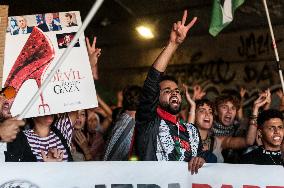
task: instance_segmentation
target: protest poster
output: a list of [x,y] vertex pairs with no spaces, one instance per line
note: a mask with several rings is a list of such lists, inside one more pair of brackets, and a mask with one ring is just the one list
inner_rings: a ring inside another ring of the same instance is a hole
[[[15,97],[9,100],[12,116],[19,115],[52,69],[82,24],[79,11],[71,11],[69,12],[63,12],[18,16],[12,16],[8,18],[8,26],[6,36],[3,72],[3,87],[14,87],[16,93]],[[25,117],[33,117],[66,112],[96,107],[97,103],[96,92],[86,46],[84,34],[79,39],[62,65],[57,71],[45,89]]]

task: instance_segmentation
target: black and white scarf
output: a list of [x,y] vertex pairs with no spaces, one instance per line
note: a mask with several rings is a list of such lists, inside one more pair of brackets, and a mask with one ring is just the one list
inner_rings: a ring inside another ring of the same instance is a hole
[[226,126],[223,125],[218,122],[214,122],[213,126],[213,130],[212,128],[214,136],[233,136],[235,131],[235,129],[234,125]]

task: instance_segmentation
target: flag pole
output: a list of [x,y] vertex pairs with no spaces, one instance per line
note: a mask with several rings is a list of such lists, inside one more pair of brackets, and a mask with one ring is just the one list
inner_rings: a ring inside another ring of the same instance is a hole
[[273,30],[270,17],[268,9],[266,0],[263,0],[263,2],[265,9],[266,15],[268,22],[269,27],[272,40],[272,43],[275,54],[277,66],[278,70],[281,83],[283,94],[284,92],[284,84],[282,71],[279,58],[277,47],[275,39]]
[[80,36],[84,31],[96,13],[100,7],[104,0],[97,0],[92,7],[84,21],[76,34],[67,48],[59,59],[58,61],[52,69],[48,76],[43,82],[41,86],[33,96],[21,113],[17,118],[17,119],[21,119],[20,120],[24,118],[39,96],[40,94],[46,87],[56,72],[60,67],[76,43]]

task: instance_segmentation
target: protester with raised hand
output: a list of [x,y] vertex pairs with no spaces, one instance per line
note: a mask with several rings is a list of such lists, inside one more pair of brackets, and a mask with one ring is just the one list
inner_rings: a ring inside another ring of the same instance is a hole
[[247,92],[247,90],[245,88],[241,87],[240,92],[240,96],[241,98],[240,103],[240,107],[237,113],[237,117],[239,121],[243,121],[244,117],[243,111],[243,107],[244,97]]
[[[195,104],[196,106],[194,99],[192,98],[191,97],[189,93],[188,88],[189,88],[188,85],[184,84],[183,83],[183,88],[185,95],[186,100],[189,107],[187,119],[187,122],[190,123],[194,124],[195,118],[195,111],[196,107]],[[194,94],[193,95],[194,97]]]
[[98,59],[101,54],[101,50],[100,48],[96,48],[96,42],[97,38],[95,37],[94,37],[92,45],[91,45],[88,37],[86,37],[86,42],[88,54],[91,67],[93,75],[94,80],[98,80],[99,79],[98,70]]
[[[246,137],[221,136],[216,136],[212,133],[212,129],[214,116],[214,106],[213,102],[212,102],[207,99],[196,100],[196,101],[192,100],[186,88],[186,99],[190,106],[190,110],[191,112],[195,111],[195,116],[191,116],[187,121],[193,122],[197,127],[201,136],[203,146],[203,150],[213,152],[217,158],[217,162],[225,162],[222,153],[223,149],[236,149],[245,148],[250,145],[254,143],[256,135],[256,126],[252,125],[250,126]],[[266,104],[264,102],[262,105]]]
[[280,101],[279,107],[279,111],[283,112],[284,110],[284,97],[282,89],[283,88],[279,89],[276,91],[276,95],[279,97]]
[[137,132],[136,137],[136,143],[138,156],[140,160],[169,161],[188,161],[189,168],[192,173],[197,173],[199,168],[201,168],[205,162],[205,156],[202,152],[202,146],[198,131],[192,124],[188,124],[176,117],[180,111],[181,105],[181,96],[176,79],[166,76],[162,76],[171,58],[179,46],[185,39],[189,30],[195,23],[197,19],[195,16],[189,24],[186,24],[187,15],[187,11],[184,11],[182,20],[175,23],[173,25],[168,43],[153,64],[149,71],[143,87],[141,99],[136,114],[136,128]]
[[[14,141],[7,146],[7,151],[5,154],[5,160],[8,161],[73,161],[70,150],[73,127],[77,113],[75,112],[71,112],[67,113],[60,114],[55,121],[55,115],[50,115],[46,116],[36,117],[31,120],[32,124],[30,128],[19,133]],[[93,75],[97,76],[96,75],[96,66],[97,62],[100,52],[95,46],[95,40],[91,47],[87,39],[87,44],[89,57],[91,61]]]

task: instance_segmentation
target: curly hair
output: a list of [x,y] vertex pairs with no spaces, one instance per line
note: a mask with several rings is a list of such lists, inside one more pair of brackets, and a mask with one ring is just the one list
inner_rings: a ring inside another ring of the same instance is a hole
[[199,99],[201,100],[197,100],[195,101],[196,105],[196,109],[200,108],[199,107],[204,105],[205,104],[209,106],[211,108],[213,113],[214,113],[214,109],[215,111],[214,107],[215,107],[213,102],[208,99]]
[[239,98],[233,95],[222,95],[218,97],[217,97],[215,101],[215,108],[218,109],[218,107],[222,104],[226,103],[227,102],[231,102],[236,108],[238,111],[240,108],[240,102]]
[[265,122],[273,118],[278,118],[282,120],[283,122],[283,115],[279,110],[273,109],[267,109],[269,110],[265,110],[260,113],[257,119],[257,123],[260,129],[261,128],[262,128]]

